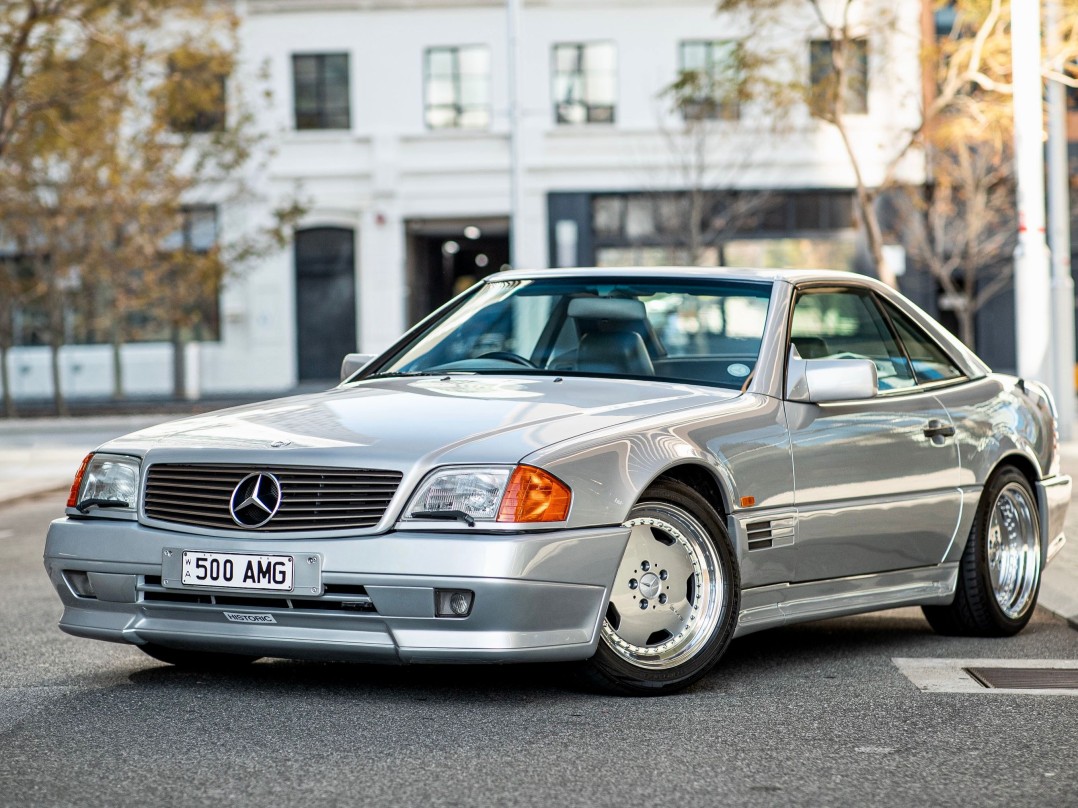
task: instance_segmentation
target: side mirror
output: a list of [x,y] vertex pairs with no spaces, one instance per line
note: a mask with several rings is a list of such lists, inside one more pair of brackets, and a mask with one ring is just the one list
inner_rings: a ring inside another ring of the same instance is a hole
[[787,377],[787,399],[807,403],[822,403],[840,401],[869,399],[875,397],[878,391],[878,382],[876,366],[870,359],[802,359],[795,352],[791,352]]
[[341,365],[340,378],[342,382],[367,365],[375,358],[374,354],[349,353],[345,355]]

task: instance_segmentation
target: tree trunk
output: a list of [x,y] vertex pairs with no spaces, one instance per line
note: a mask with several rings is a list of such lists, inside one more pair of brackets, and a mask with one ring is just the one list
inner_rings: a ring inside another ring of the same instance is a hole
[[9,418],[13,418],[17,415],[10,383],[10,375],[8,369],[9,350],[7,344],[0,344],[0,386],[2,386],[3,406],[4,415]]
[[973,351],[975,349],[976,335],[975,329],[976,313],[969,301],[964,301],[964,305],[956,310],[959,328],[959,336],[962,342]]
[[186,341],[183,336],[182,327],[173,324],[171,334],[171,339],[173,354],[173,397],[179,401],[183,401],[186,397]]
[[69,414],[62,387],[62,376],[60,360],[60,351],[64,342],[64,307],[63,292],[59,289],[53,274],[49,292],[49,300],[50,318],[49,337],[52,383],[56,415],[66,418]]
[[702,236],[701,232],[703,215],[703,202],[702,198],[703,194],[700,188],[695,187],[690,190],[690,206],[689,217],[690,231],[689,258],[692,266],[698,266],[702,265]]
[[122,362],[122,350],[123,344],[121,330],[117,324],[113,324],[111,339],[113,374],[113,389],[112,396],[113,400],[118,401],[125,398]]
[[883,240],[882,231],[875,205],[875,194],[870,193],[862,184],[857,189],[858,206],[865,232],[866,239],[872,261],[880,281],[893,288],[898,289],[897,279],[892,268],[887,263],[883,251]]
[[51,372],[54,396],[56,414],[61,417],[67,417],[69,412],[64,394],[62,389],[61,378],[60,349],[62,345],[61,341],[53,339],[50,344]]
[[897,278],[892,269],[887,264],[883,251],[883,241],[882,230],[875,205],[877,193],[869,190],[864,181],[859,162],[840,112],[832,123],[838,130],[855,177],[857,204],[871,258],[880,281],[893,288],[898,289]]

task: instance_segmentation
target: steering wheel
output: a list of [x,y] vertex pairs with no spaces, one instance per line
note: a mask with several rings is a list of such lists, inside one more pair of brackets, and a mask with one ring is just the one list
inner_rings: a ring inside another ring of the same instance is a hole
[[507,351],[493,351],[478,356],[477,359],[492,359],[505,361],[525,366],[533,369],[538,367],[533,362],[526,358],[517,354]]

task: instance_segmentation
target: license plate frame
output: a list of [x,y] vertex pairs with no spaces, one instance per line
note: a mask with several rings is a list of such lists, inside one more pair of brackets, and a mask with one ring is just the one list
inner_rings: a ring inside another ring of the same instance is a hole
[[295,578],[296,560],[293,554],[259,554],[193,550],[182,550],[180,557],[180,583],[184,588],[211,589],[225,589],[250,592],[295,592]]

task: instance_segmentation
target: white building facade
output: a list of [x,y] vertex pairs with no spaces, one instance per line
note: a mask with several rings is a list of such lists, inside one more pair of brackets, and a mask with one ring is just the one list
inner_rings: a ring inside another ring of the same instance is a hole
[[[274,393],[332,377],[343,352],[383,350],[423,314],[510,260],[510,114],[506,5],[495,0],[246,0],[242,38],[247,92],[269,89],[273,102],[259,118],[276,151],[257,183],[259,199],[218,213],[219,238],[266,218],[273,206],[297,193],[307,206],[294,245],[227,282],[220,299],[219,338],[189,346],[189,394]],[[854,269],[857,259],[853,201],[854,173],[835,128],[814,118],[805,105],[788,108],[779,127],[773,106],[752,97],[702,112],[688,126],[663,93],[685,68],[721,76],[738,48],[779,41],[792,56],[765,69],[806,82],[813,72],[812,17],[807,3],[792,0],[789,14],[771,30],[756,30],[738,15],[718,15],[713,0],[522,0],[519,18],[518,215],[512,232],[516,262],[525,267],[630,263],[823,264]],[[921,100],[921,4],[864,4],[863,80],[848,123],[867,185],[877,184],[893,154],[895,133],[917,126]],[[108,346],[70,346],[61,353],[68,396],[108,395],[112,388]],[[167,395],[172,381],[169,345],[127,345],[124,358],[130,393]],[[10,374],[15,397],[48,396],[48,349],[27,347],[12,351]],[[685,201],[695,192],[710,205],[699,251],[686,253]],[[912,153],[900,172],[907,181],[921,182],[919,160]],[[874,24],[882,12],[894,16],[886,27]]]

